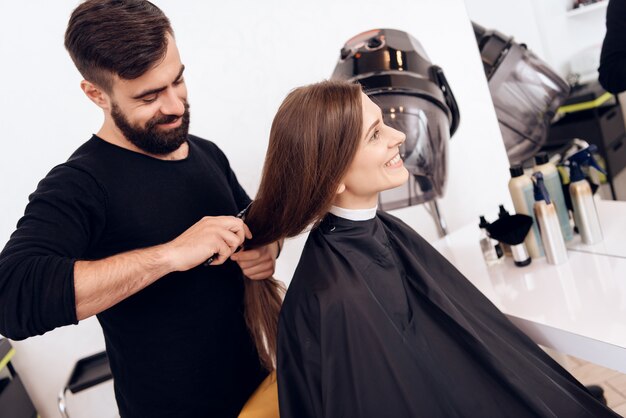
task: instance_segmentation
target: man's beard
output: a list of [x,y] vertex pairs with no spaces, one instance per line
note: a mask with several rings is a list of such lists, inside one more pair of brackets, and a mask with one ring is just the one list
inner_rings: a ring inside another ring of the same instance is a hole
[[155,116],[146,123],[144,128],[130,123],[117,104],[113,103],[111,110],[111,116],[116,125],[124,135],[127,140],[146,153],[154,155],[166,155],[176,150],[186,141],[188,133],[190,119],[189,104],[185,101],[184,103],[185,109],[180,126],[169,130],[159,129],[157,125],[171,123],[177,120],[179,116],[173,115],[167,115]]

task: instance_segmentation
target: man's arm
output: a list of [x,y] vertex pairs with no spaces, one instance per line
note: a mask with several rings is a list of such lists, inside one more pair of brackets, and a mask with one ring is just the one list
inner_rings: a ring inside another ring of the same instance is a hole
[[200,264],[214,254],[219,254],[213,264],[221,264],[243,240],[247,231],[241,220],[231,217],[208,217],[201,220],[172,241],[148,248],[131,251],[94,261],[81,261],[90,247],[98,243],[106,222],[106,197],[97,183],[90,175],[78,169],[62,165],[52,170],[30,197],[25,213],[0,256],[0,334],[16,340],[42,334],[55,328],[75,323],[79,320],[100,312],[142,289],[169,272],[187,270]]
[[234,217],[225,216],[223,217],[205,217],[171,242],[147,248],[127,252],[96,261],[76,261],[74,268],[74,282],[77,320],[82,320],[105,310],[141,290],[167,274],[176,271],[186,271],[201,264],[213,255],[218,254],[211,265],[218,265],[224,263],[246,237],[251,238],[250,232],[242,221]]
[[16,229],[0,255],[0,334],[15,340],[43,334],[57,327],[77,323],[73,276],[74,264],[96,243],[100,240],[106,223],[106,196],[96,181],[85,171],[66,165],[56,166],[39,184],[35,192],[31,194],[23,216],[19,221]]

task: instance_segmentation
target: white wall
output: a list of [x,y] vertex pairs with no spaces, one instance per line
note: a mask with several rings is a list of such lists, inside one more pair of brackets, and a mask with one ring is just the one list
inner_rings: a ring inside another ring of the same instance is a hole
[[[572,5],[572,0],[533,0],[537,22],[544,44],[547,60],[561,75],[567,75],[570,71],[570,60],[576,55],[586,50],[591,54],[591,59],[595,59],[593,66],[597,69],[603,39],[606,32],[605,22],[606,8],[589,8],[587,12],[574,15],[568,12]],[[591,76],[597,80],[597,72]],[[588,77],[585,81],[589,81]]]
[[589,6],[583,13],[573,14],[567,12],[572,8],[573,0],[532,0],[528,1],[508,0],[493,1],[487,0],[465,0],[468,14],[471,19],[484,26],[514,37],[517,42],[526,43],[535,53],[549,64],[564,78],[570,71],[570,62],[574,56],[586,50],[590,50],[590,58],[598,63],[602,41],[606,32],[605,22],[606,7]]
[[486,0],[464,0],[469,18],[487,29],[494,29],[506,35],[513,36],[517,42],[524,43],[539,56],[544,57],[544,41],[536,23],[535,13],[532,1],[528,1],[502,0],[498,1]]
[[[271,120],[282,98],[294,87],[329,77],[344,42],[357,33],[376,27],[389,27],[408,31],[421,41],[433,62],[443,67],[459,104],[462,122],[450,145],[450,169],[447,193],[441,203],[441,208],[451,230],[478,219],[479,214],[496,211],[498,203],[511,204],[505,187],[508,180],[507,161],[471,28],[462,0],[394,0],[384,3],[371,0],[343,1],[324,0],[302,4],[285,0],[224,2],[156,0],[172,21],[186,71],[192,114],[192,132],[215,141],[227,154],[242,184],[252,196],[258,185]],[[53,1],[35,0],[28,2],[2,2],[0,17],[0,40],[2,93],[0,97],[0,129],[4,152],[0,153],[0,243],[6,242],[38,181],[56,164],[65,160],[74,149],[98,130],[102,119],[100,111],[85,98],[79,88],[79,76],[62,45],[67,19],[77,0]],[[55,394],[65,381],[75,360],[104,347],[97,322],[91,319],[78,326],[55,330],[43,336],[16,343],[15,364],[43,417],[56,417]],[[277,276],[288,282],[297,261],[303,239],[289,241],[279,261]],[[401,216],[431,240],[436,236],[431,217],[421,207],[401,211]],[[81,416],[112,416],[114,412],[108,385],[105,390],[109,397],[92,396],[90,410]]]

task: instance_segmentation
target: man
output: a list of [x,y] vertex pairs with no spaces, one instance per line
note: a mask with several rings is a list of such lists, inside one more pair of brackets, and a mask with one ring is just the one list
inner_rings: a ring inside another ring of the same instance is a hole
[[[169,20],[156,6],[145,0],[89,0],[75,8],[66,31],[65,45],[84,79],[80,86],[90,100],[103,110],[105,120],[99,132],[77,149],[68,161],[52,169],[30,197],[25,214],[0,257],[0,333],[12,339],[23,339],[97,315],[103,329],[120,413],[122,417],[194,416],[236,416],[245,401],[266,375],[243,319],[243,273],[253,280],[271,277],[279,247],[276,243],[251,251],[230,256],[251,234],[244,223],[233,216],[251,202],[234,175],[224,154],[212,143],[188,134],[189,108],[182,64]],[[215,259],[205,267],[208,258]]]

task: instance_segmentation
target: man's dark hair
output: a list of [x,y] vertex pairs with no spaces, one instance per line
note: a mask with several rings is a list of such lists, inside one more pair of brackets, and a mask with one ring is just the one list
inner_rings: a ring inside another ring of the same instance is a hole
[[174,35],[169,20],[158,7],[146,0],[87,0],[76,8],[71,15],[65,35],[65,46],[79,71],[84,78],[108,92],[112,89],[113,77],[114,73],[123,79],[136,79],[164,59],[167,49],[167,33]]

